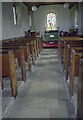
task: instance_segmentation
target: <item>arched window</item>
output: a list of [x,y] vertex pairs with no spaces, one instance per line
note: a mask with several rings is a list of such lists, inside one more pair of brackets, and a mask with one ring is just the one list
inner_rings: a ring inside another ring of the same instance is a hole
[[47,14],[47,30],[55,30],[56,28],[56,14],[52,13],[48,13],[50,14]]
[[16,16],[16,8],[14,4],[13,6],[13,15],[14,25],[18,24],[17,23]]

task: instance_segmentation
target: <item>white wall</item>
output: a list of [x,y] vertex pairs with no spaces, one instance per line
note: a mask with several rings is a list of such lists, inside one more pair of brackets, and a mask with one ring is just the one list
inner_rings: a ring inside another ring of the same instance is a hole
[[63,30],[64,31],[68,31],[70,26],[70,10],[69,9],[65,9],[63,5],[50,5],[46,6],[40,6],[37,11],[33,12],[33,23],[38,31],[40,31],[41,35],[43,35],[45,30],[44,27],[45,29],[46,22],[46,18],[48,13],[53,12],[56,14],[57,18],[57,28],[59,25],[59,30],[62,31]]
[[83,36],[83,1],[81,4],[81,33]]
[[78,33],[79,35],[83,35],[83,22],[82,24],[83,20],[83,2],[80,2],[78,5]]
[[[78,28],[77,26],[78,30],[78,34],[81,35],[82,34],[83,36],[83,23],[82,25],[83,17],[83,2],[79,2],[78,5],[78,21],[77,19],[78,23]],[[75,12],[76,6],[74,6],[70,11],[70,24],[71,28],[75,28],[75,25],[74,27],[75,23]]]
[[[0,40],[2,40],[2,3],[0,1]],[[0,119],[2,119],[2,94],[1,83],[0,86]],[[2,64],[2,60],[0,56],[0,79],[2,79],[2,72],[1,74],[2,70],[1,71]]]
[[33,12],[31,11],[28,12],[28,18],[29,16],[28,20],[29,18],[29,27],[33,25]]
[[81,32],[81,3],[79,3],[78,6],[78,33],[80,36]]
[[71,8],[70,13],[70,28],[74,28],[75,26],[75,14],[76,6],[75,5]]
[[0,40],[2,40],[2,3],[0,1]]
[[26,6],[22,3],[16,3],[16,7],[17,19],[17,23],[16,27],[13,23],[13,13],[12,9],[13,7],[13,3],[11,2],[3,2],[2,5],[2,39],[13,38],[17,37],[24,36],[25,32],[24,31],[28,29],[29,29],[28,22],[28,10]]

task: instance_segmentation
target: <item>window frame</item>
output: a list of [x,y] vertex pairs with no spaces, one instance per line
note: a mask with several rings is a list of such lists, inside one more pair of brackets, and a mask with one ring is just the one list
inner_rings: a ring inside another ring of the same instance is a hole
[[55,15],[55,22],[56,20],[55,25],[55,29],[52,28],[52,18],[51,21],[51,27],[50,31],[56,30],[56,21],[57,23],[56,13],[52,12],[50,12],[47,14],[46,21],[46,30],[49,31],[48,27],[47,26],[48,21],[47,23],[48,19],[47,21],[48,17],[48,15],[52,13],[53,14]]
[[17,17],[16,10],[16,6],[14,4],[12,10],[13,8],[13,24],[16,25],[17,25]]

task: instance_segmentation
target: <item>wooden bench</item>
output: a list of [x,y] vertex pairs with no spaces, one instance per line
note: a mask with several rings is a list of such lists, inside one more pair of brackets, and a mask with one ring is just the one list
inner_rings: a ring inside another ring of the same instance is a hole
[[[10,41],[10,42],[6,42],[5,43],[3,42],[3,44],[2,44],[3,46],[9,46],[10,45],[10,46],[21,46],[22,45],[22,46],[25,46],[27,43],[30,43],[28,45],[30,49],[30,52],[32,56],[32,64],[34,64],[34,55],[35,55],[35,61],[37,59],[37,57],[39,55],[39,40],[38,39],[34,40],[34,43],[30,42],[33,41],[33,39],[32,38],[34,38],[34,37],[31,37],[29,39],[28,38],[23,38],[19,40],[19,38],[18,39],[14,39],[13,41]],[[27,52],[26,52],[26,49],[24,49],[25,60],[27,58],[27,54],[26,54]],[[33,51],[32,49],[34,49]],[[31,65],[28,65],[31,66]],[[35,52],[33,53],[33,52]],[[36,55],[36,54],[38,54]],[[38,37],[39,38],[39,37]],[[41,39],[40,40],[41,40]],[[35,53],[35,54],[34,53]],[[29,59],[28,60],[29,60]],[[27,61],[27,60],[26,60]],[[30,63],[30,62],[29,62]],[[30,68],[30,67],[29,68]]]
[[[24,55],[25,57],[25,58],[28,62],[28,67],[30,72],[31,70],[31,60],[30,53],[32,56],[32,64],[34,64],[34,56],[36,61],[37,57],[38,55],[39,57],[39,53],[42,48],[43,45],[41,44],[43,43],[41,37],[37,37],[36,39],[36,37],[32,37],[28,38],[20,37],[21,38],[16,38],[12,39],[4,40],[1,42],[0,43],[0,52],[2,48],[2,57],[5,52],[5,56],[6,55],[11,51],[13,51],[15,58],[19,59],[18,60],[19,66],[21,66],[22,78],[22,80],[25,80],[26,78],[26,73],[25,66]],[[5,72],[3,68],[2,69],[2,75],[5,76],[10,76],[8,69],[9,71],[9,67],[6,72]],[[3,82],[1,78],[1,85],[3,89]],[[3,63],[3,58],[2,61]]]
[[[20,66],[21,66],[22,80],[25,80],[26,78],[26,71],[25,67],[24,54],[24,47],[20,46],[21,47],[15,46],[17,47],[11,46],[6,46],[8,47],[4,46],[6,47],[2,47],[2,49],[4,52],[7,51],[12,51],[10,50],[14,51],[15,58],[17,58],[19,65]],[[5,73],[4,74],[6,77]],[[3,53],[3,52],[2,51],[2,53]]]
[[[66,80],[68,80],[68,74],[70,63],[71,50],[72,49],[73,49],[77,52],[83,52],[83,45],[75,44],[77,45],[74,44],[72,45],[67,45],[67,47],[66,54],[67,52],[66,57],[66,61],[65,59],[64,63],[66,67],[65,71],[66,69]],[[75,46],[74,47],[74,45],[75,45]]]
[[67,69],[66,68],[66,64],[67,54],[69,50],[69,54],[67,55],[70,55],[70,50],[72,49],[68,49],[68,45],[67,47],[68,44],[72,47],[76,47],[74,48],[79,47],[83,47],[83,44],[82,44],[79,42],[72,43],[74,42],[70,43],[66,43],[64,45],[64,56],[63,60],[64,64],[63,70]]
[[[72,57],[70,69],[70,96],[73,96],[74,86],[74,77],[77,76],[78,76],[79,72],[78,73],[79,69],[79,63],[80,59],[83,59],[83,52],[81,53],[78,52],[73,49],[72,50]],[[76,66],[76,64],[77,64],[77,65]]]
[[74,88],[74,77],[79,75],[78,88],[77,108],[77,118],[81,118],[82,120],[83,116],[83,83],[82,85],[83,81],[82,83],[83,76],[82,78],[83,66],[83,38],[76,37],[68,38],[70,37],[66,38],[64,36],[63,40],[62,38],[60,39],[58,44],[59,46],[59,51],[61,56],[62,62],[63,63],[64,61],[64,70],[66,70],[66,79],[68,79],[68,75],[69,67],[70,65],[70,77],[69,84],[70,92],[70,96],[73,96]]
[[[19,41],[21,42],[17,41],[15,42],[6,43],[1,46],[5,47],[9,46],[7,47],[11,46],[15,47],[13,46],[17,47],[15,46],[21,47],[19,46],[24,46],[24,56],[27,63],[27,58],[30,57],[30,46],[31,48],[30,43]],[[28,59],[28,63],[29,67],[28,65],[29,69],[30,70],[31,70],[30,67],[31,65],[30,58]],[[28,54],[28,52],[29,52],[29,53]]]
[[[37,49],[37,47],[36,47],[36,40],[33,41],[33,43],[31,42],[32,40],[31,41],[28,40],[27,42],[27,39],[26,40],[21,40],[21,41],[14,41],[9,43],[5,43],[5,44],[3,44],[3,47],[4,45],[14,45],[14,46],[20,46],[21,44],[22,46],[26,46],[27,45],[27,43],[30,43],[28,44],[30,49],[30,52],[32,56],[32,62],[34,64],[34,56],[33,55],[35,55],[35,61],[37,59],[37,55],[36,55],[39,48]],[[27,62],[27,59],[26,58],[28,57],[26,55],[28,55],[26,54],[26,49],[25,49],[25,58]],[[34,49],[32,50],[32,49]],[[37,50],[36,50],[37,49]],[[34,52],[34,53],[33,52]]]
[[[25,80],[26,78],[26,74],[25,67],[24,56],[23,58],[24,54],[24,48],[22,47],[19,48],[21,49],[15,48],[7,48],[3,49],[2,47],[2,51],[0,48],[0,53],[2,54],[0,54],[2,57],[2,76],[5,77],[9,76],[10,78],[11,86],[12,96],[16,97],[16,95],[17,95],[15,90],[16,88],[16,83],[17,85],[16,81],[17,83],[16,79],[17,79],[16,77],[15,82],[14,84],[14,79],[16,76],[14,78],[13,72],[12,74],[10,73],[14,71],[14,70],[13,65],[12,65],[11,69],[10,69],[10,63],[11,65],[13,60],[11,58],[10,62],[8,58],[9,58],[9,55],[10,51],[13,51],[14,57],[13,56],[14,62],[13,64],[14,64],[15,64],[15,58],[16,58],[20,59],[17,61],[20,61],[21,66],[22,80]],[[1,86],[3,90],[3,81],[1,78]],[[16,70],[16,65],[15,68]],[[14,87],[15,84],[15,88]],[[13,70],[11,70],[12,69],[13,69]]]
[[[61,54],[62,58],[61,56],[62,60],[63,61],[64,61],[64,65],[63,70],[67,69],[66,70],[66,81],[68,78],[68,67],[70,64],[70,53],[71,47],[75,48],[73,47],[77,48],[78,47],[83,47],[83,44],[81,44],[81,41],[83,43],[83,42],[82,37],[80,41],[78,38],[75,40],[73,40],[73,38],[69,40],[68,39],[66,40],[65,38],[65,42],[63,39],[64,44],[63,42],[64,46],[64,50],[61,51],[65,51],[61,53],[62,55]],[[70,47],[69,49],[68,47],[68,43]],[[63,53],[64,55],[64,60],[63,58]]]
[[[14,52],[12,51],[7,51],[3,52],[3,53],[4,54],[0,53],[0,59],[2,59],[1,63],[2,61],[1,65],[3,66],[0,66],[0,76],[2,74],[3,77],[4,73],[8,76],[10,76],[10,80],[11,88],[12,95],[15,99],[16,95],[17,97],[18,89],[17,81],[16,70],[14,58],[16,58],[14,56]],[[3,89],[3,84],[2,77],[0,77],[1,81],[0,79],[1,83],[1,85]],[[8,52],[7,53],[7,54],[4,53]],[[1,69],[2,69],[2,70],[1,71]]]
[[[68,71],[69,71],[68,67],[69,68],[69,65],[70,65],[70,55],[71,55],[71,49],[73,49],[73,51],[75,51],[76,53],[82,54],[83,53],[83,45],[80,44],[69,44],[69,45],[67,45],[67,49],[66,49],[67,56],[66,56],[67,59],[65,63],[66,64],[66,80],[68,80]],[[74,60],[73,59],[71,60],[72,61],[72,68],[70,69],[71,77],[70,78],[71,80],[70,81],[73,81],[72,84],[74,84],[74,77],[75,75],[78,76],[79,57],[77,55]],[[76,62],[75,59],[78,61],[78,64],[75,65],[75,62]],[[75,70],[75,67],[76,67],[76,72],[74,73]],[[73,90],[71,90],[72,91],[72,93],[71,93],[73,95]],[[72,57],[72,58],[74,58]],[[73,89],[73,87],[72,88]],[[79,46],[79,47],[78,47]],[[72,85],[73,86],[73,85]]]
[[83,116],[83,59],[80,59],[79,68],[79,73],[78,86],[78,91],[77,104],[77,118],[80,118],[82,120]]
[[78,39],[78,38],[81,39],[80,37],[59,37],[58,40],[58,45],[59,53],[64,46],[64,41],[70,41]]
[[67,45],[68,44],[82,44],[83,42],[83,38],[75,37],[62,37],[65,39],[59,38],[58,42],[58,46],[61,58],[62,62],[62,65],[64,61],[64,67],[63,70],[65,70],[65,64],[64,60],[65,62],[66,57]]
[[83,38],[77,37],[59,37],[58,40],[58,47],[60,52],[60,49],[64,47],[64,42],[68,42],[75,41],[81,40],[79,41],[83,40]]

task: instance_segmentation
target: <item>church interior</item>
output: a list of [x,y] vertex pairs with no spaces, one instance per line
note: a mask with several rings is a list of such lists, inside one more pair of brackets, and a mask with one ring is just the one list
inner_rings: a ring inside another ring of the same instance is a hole
[[83,17],[83,1],[77,2],[79,1],[70,2],[66,1],[60,2],[45,1],[41,2],[36,1],[28,2],[27,0],[22,2],[11,2],[13,1],[5,2],[0,2],[0,109],[1,107],[0,114],[0,118],[6,119],[27,118],[42,118],[42,119],[46,118],[50,119],[51,118],[58,119],[56,118],[62,119],[61,118],[77,120],[83,120],[83,61],[83,23],[82,25]]

